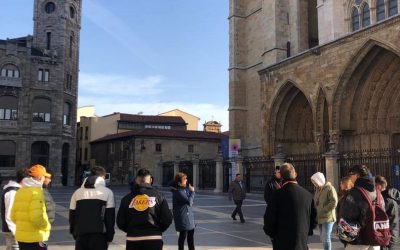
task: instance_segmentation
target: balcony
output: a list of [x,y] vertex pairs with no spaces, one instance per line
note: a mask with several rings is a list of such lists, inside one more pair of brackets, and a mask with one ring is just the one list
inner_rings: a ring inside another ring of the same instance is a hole
[[3,77],[2,77],[0,75],[0,86],[18,87],[22,87],[22,79],[20,78]]

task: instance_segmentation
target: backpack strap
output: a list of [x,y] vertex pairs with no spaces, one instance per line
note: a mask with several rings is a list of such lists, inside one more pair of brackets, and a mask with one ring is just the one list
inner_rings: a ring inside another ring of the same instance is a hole
[[[371,199],[368,194],[366,190],[365,189],[360,187],[356,187],[361,193],[365,198],[366,199],[370,206],[371,208],[373,204],[372,203]],[[378,197],[378,194],[377,195]]]

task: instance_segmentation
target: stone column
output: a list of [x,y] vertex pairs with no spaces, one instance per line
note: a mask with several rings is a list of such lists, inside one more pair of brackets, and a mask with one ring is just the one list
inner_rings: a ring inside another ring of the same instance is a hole
[[278,144],[276,148],[276,153],[275,155],[271,157],[274,161],[274,165],[276,166],[280,166],[284,163],[286,156],[286,155],[283,151],[283,146],[282,144]]
[[336,144],[334,141],[330,140],[329,145],[329,151],[325,154],[324,154],[326,165],[326,177],[327,181],[331,182],[331,183],[338,191],[339,185],[339,163],[338,165],[339,154],[336,150]]
[[179,173],[179,168],[180,156],[175,156],[174,167],[174,177],[178,171]]
[[219,154],[215,161],[216,163],[215,167],[216,169],[216,177],[215,175],[216,181],[216,186],[214,190],[214,192],[223,192],[223,161],[222,156],[223,155]]
[[233,174],[233,178],[235,178],[236,174],[239,173],[242,175],[242,178],[244,173],[243,164],[243,159],[240,155],[236,158],[235,162],[236,166],[236,173],[231,173]]
[[199,159],[195,159],[192,161],[193,165],[193,182],[192,184],[196,191],[198,189],[199,179]]

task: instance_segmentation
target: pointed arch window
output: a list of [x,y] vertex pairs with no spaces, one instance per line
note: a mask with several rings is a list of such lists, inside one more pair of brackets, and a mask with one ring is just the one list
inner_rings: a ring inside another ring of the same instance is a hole
[[369,6],[366,2],[363,6],[362,11],[362,27],[367,27],[371,24],[370,15],[370,11]]
[[384,20],[385,18],[385,5],[384,0],[377,0],[376,5],[376,10],[377,20],[378,22]]
[[359,12],[357,8],[355,7],[353,7],[352,14],[352,19],[351,17],[352,23],[352,31],[357,31],[360,27]]
[[398,12],[398,4],[397,0],[389,0],[389,16],[392,16],[397,14]]

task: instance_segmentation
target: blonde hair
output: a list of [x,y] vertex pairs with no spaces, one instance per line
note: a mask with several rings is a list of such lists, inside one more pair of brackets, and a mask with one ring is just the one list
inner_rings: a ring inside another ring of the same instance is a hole
[[340,184],[343,184],[344,188],[345,189],[340,191],[343,191],[349,190],[354,187],[354,183],[351,181],[350,177],[346,176],[342,178],[340,182]]

